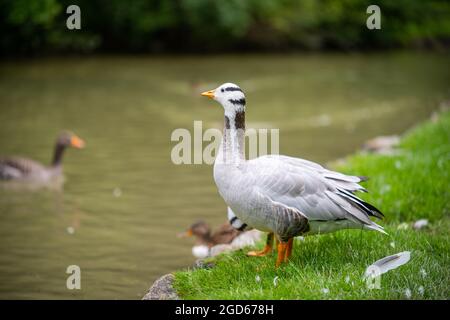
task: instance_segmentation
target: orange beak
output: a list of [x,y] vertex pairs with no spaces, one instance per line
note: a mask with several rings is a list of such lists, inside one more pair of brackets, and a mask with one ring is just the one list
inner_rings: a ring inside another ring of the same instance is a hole
[[193,233],[191,229],[190,229],[185,232],[178,234],[178,238],[182,238],[189,237],[193,235]]
[[85,142],[77,136],[73,135],[70,142],[72,147],[79,149],[84,148],[85,144]]
[[202,96],[204,96],[208,97],[212,99],[216,98],[215,97],[214,92],[215,94],[215,90],[211,90],[201,93]]

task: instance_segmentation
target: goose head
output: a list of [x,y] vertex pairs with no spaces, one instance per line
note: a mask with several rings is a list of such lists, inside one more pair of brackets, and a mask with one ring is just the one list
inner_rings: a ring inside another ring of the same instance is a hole
[[209,241],[211,236],[211,230],[209,226],[206,222],[202,221],[198,221],[190,226],[190,228],[185,232],[178,235],[180,237],[187,237],[194,236],[201,243],[205,243]]
[[245,111],[245,103],[246,105],[245,95],[241,88],[235,84],[231,83],[225,83],[215,89],[211,90],[201,93],[201,95],[210,98],[219,102],[223,107],[226,114],[234,114]]
[[56,145],[62,147],[71,147],[79,149],[84,148],[85,144],[85,143],[81,138],[70,132],[64,131],[59,134],[59,135],[56,142]]
[[79,137],[72,133],[67,131],[62,131],[59,135],[56,141],[54,153],[53,157],[52,166],[59,168],[61,165],[62,160],[64,151],[67,147],[71,147],[79,149],[84,148],[85,142]]

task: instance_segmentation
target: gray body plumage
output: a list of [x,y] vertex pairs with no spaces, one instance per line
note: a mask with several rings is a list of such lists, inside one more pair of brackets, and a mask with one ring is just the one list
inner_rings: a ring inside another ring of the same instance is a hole
[[47,167],[33,160],[25,158],[17,157],[0,157],[0,180],[24,180],[31,181],[35,180],[44,181],[49,181],[56,176],[60,175],[62,169],[60,165],[52,167]]
[[302,159],[272,155],[258,158],[244,162],[237,166],[225,164],[216,164],[214,170],[214,177],[220,193],[238,219],[250,227],[263,231],[272,232],[289,237],[305,234],[325,233],[348,228],[360,228],[376,230],[383,232],[381,227],[369,219],[369,214],[379,216],[378,211],[368,209],[365,202],[352,194],[365,189],[358,184],[362,179],[354,176],[349,176],[328,170],[315,163]]
[[[85,142],[71,132],[63,131],[58,136],[55,145],[52,162],[49,166],[45,166],[38,162],[27,158],[12,156],[0,156],[0,180],[16,182],[20,183],[25,182],[24,186],[28,184],[32,186],[44,185],[48,183],[62,182],[62,160],[64,152],[67,147],[74,147],[78,149],[83,148]],[[15,185],[9,183],[4,186],[11,186]]]

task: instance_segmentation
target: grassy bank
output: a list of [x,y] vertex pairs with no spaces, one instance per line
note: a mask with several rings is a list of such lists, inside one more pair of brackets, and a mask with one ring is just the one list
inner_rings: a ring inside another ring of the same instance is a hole
[[[242,251],[220,256],[215,259],[216,266],[211,269],[177,271],[174,286],[183,299],[406,299],[450,299],[449,219],[450,167],[450,111],[440,115],[438,120],[421,125],[407,133],[402,140],[398,154],[391,156],[358,154],[347,159],[345,165],[336,165],[335,169],[343,172],[368,176],[370,180],[365,185],[371,193],[360,196],[382,209],[386,217],[383,223],[389,236],[374,232],[347,230],[331,234],[296,239],[292,261],[287,265],[275,270],[275,255],[262,258],[250,258]],[[407,250],[411,252],[411,260],[406,264],[381,276],[381,289],[369,290],[362,276],[369,265],[382,257]],[[429,219],[429,226],[420,230],[414,230],[411,226],[414,221],[422,218]]]

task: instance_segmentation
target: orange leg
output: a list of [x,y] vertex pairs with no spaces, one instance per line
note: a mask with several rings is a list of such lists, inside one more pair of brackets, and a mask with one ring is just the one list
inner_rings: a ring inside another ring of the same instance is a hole
[[267,237],[267,239],[265,247],[260,251],[251,251],[246,254],[249,256],[265,256],[271,253],[273,249],[273,245],[274,235],[273,233],[269,233]]
[[284,242],[280,240],[279,244],[278,245],[278,254],[276,264],[276,268],[278,268],[285,260],[286,251],[288,244],[288,242]]
[[291,238],[288,240],[286,252],[285,255],[285,259],[283,260],[287,263],[290,258],[292,254],[293,244],[293,238]]

